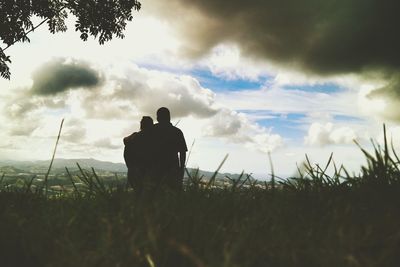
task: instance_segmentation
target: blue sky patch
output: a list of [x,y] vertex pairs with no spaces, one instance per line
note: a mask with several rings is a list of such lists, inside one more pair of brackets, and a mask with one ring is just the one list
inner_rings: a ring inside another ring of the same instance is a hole
[[267,80],[272,79],[271,77],[261,77],[257,80],[240,79],[234,79],[230,80],[223,77],[219,77],[214,75],[211,71],[202,69],[198,69],[190,72],[189,74],[199,80],[200,83],[203,87],[208,88],[216,92],[227,91],[253,90],[257,90],[265,84]]
[[335,121],[348,122],[360,122],[365,121],[362,118],[358,117],[343,115],[334,115],[334,117],[333,117]]
[[199,68],[186,71],[181,69],[175,69],[171,67],[163,65],[150,64],[146,63],[147,64],[138,64],[139,67],[144,68],[151,70],[162,71],[169,72],[178,75],[189,75],[197,79],[200,83],[202,87],[210,89],[216,92],[230,91],[251,90],[258,90],[265,84],[269,81],[273,81],[273,77],[260,77],[256,80],[244,79],[240,78],[234,79],[227,79],[227,78],[214,75],[211,71],[207,69]]
[[323,83],[325,84],[305,85],[288,85],[283,87],[283,89],[292,90],[299,90],[301,91],[312,92],[331,93],[335,93],[340,92],[344,90],[344,88],[336,84],[332,83]]
[[251,117],[256,118],[256,122],[260,125],[267,128],[272,128],[272,132],[280,135],[285,138],[291,139],[291,140],[296,142],[302,140],[306,132],[306,129],[304,129],[304,119],[306,119],[306,114],[300,113],[276,113],[265,111],[243,110],[238,111],[243,112]]

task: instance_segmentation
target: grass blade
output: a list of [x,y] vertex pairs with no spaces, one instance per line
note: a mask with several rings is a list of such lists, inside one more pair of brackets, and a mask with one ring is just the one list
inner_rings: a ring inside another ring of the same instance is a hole
[[107,190],[106,189],[103,182],[100,180],[93,167],[91,168],[96,181],[97,181],[98,185],[99,185],[98,187],[101,191],[102,193],[106,193]]
[[63,118],[60,125],[58,134],[56,142],[52,156],[49,167],[44,179],[45,189],[45,194],[47,197],[48,189],[48,177],[52,167],[53,162],[55,157],[56,151],[61,134],[62,126],[63,128],[64,119],[65,118]]
[[74,181],[73,180],[72,176],[69,171],[67,167],[65,167],[67,173],[69,178],[70,178],[71,184],[72,184],[74,188],[74,192],[78,194],[79,194],[79,192]]
[[189,151],[188,155],[186,159],[185,166],[187,166],[187,164],[191,155],[193,147],[195,143],[195,139],[194,139],[189,150]]
[[270,165],[271,173],[271,184],[272,190],[275,190],[275,177],[273,164],[271,154],[272,153],[268,152],[268,157]]
[[33,181],[36,177],[36,175],[33,175],[33,176],[28,183],[26,183],[27,188],[26,189],[25,193],[31,192],[30,191],[30,189],[32,185]]
[[206,186],[206,188],[209,188],[210,187],[213,182],[214,184],[214,182],[219,171],[227,159],[229,155],[230,154],[226,154],[222,161],[219,165],[217,169],[212,176]]

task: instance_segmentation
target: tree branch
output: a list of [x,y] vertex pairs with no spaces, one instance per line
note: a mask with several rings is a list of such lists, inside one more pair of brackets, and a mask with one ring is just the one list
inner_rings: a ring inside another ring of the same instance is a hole
[[50,19],[48,18],[45,19],[37,25],[31,29],[22,36],[19,38],[15,40],[5,48],[1,50],[5,51],[6,50],[11,46],[18,42],[23,38],[27,36],[29,33],[33,31],[39,27],[47,21]]

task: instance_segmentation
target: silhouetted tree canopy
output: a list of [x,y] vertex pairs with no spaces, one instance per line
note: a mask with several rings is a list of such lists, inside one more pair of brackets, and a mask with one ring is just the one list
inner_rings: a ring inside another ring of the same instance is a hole
[[[74,15],[77,19],[75,25],[75,30],[80,32],[80,38],[86,42],[90,34],[99,40],[100,45],[110,40],[115,36],[119,38],[124,38],[123,30],[125,29],[127,22],[133,20],[132,11],[139,10],[141,6],[140,2],[136,0],[0,0],[0,39],[5,47],[0,47],[0,74],[3,78],[10,79],[10,71],[7,64],[11,62],[10,57],[3,53],[6,49],[17,42],[29,42],[28,34],[44,23],[47,23],[50,33],[65,32],[67,28],[65,21],[69,13]],[[34,25],[31,19],[36,16],[42,19],[41,23]]]

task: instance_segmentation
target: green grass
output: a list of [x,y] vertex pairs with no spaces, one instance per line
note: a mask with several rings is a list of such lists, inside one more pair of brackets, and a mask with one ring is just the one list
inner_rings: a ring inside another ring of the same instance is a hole
[[[368,162],[359,175],[350,175],[343,166],[335,166],[332,156],[325,166],[312,165],[308,160],[297,177],[281,180],[277,177],[261,186],[249,176],[244,174],[238,179],[232,180],[230,186],[215,187],[212,180],[205,181],[194,172],[190,176],[184,191],[180,193],[153,191],[141,196],[119,184],[104,183],[93,169],[67,175],[71,181],[71,190],[45,193],[46,185],[33,187],[29,181],[11,189],[0,184],[0,248],[1,266],[212,266],[216,267],[255,266],[378,266],[400,266],[400,162],[392,146],[385,141],[383,148],[375,144],[373,154],[361,149]],[[327,174],[330,165],[334,170],[332,174]],[[77,187],[78,181],[84,185]]]

